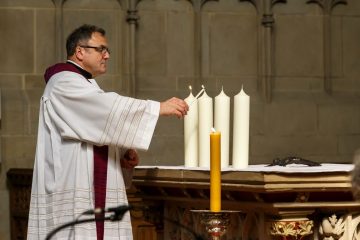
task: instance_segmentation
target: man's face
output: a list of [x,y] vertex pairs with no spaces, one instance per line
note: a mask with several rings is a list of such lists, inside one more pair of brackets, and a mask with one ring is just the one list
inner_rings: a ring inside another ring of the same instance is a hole
[[87,71],[91,73],[93,77],[95,77],[106,72],[106,62],[110,56],[107,46],[108,47],[106,38],[99,33],[98,32],[94,32],[91,37],[86,44],[80,44],[79,47],[82,48],[83,57],[82,62],[83,68]]

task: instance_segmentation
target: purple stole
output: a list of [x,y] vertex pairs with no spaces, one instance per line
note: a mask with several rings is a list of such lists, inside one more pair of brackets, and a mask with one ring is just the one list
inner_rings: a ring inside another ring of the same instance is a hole
[[[105,209],[106,197],[107,173],[108,155],[108,146],[97,146],[93,145],[94,163],[94,186],[95,204],[95,208]],[[87,80],[92,77],[90,73],[79,67],[69,62],[66,63],[59,63],[52,66],[47,69],[44,75],[45,80],[46,84],[50,78],[55,74],[64,71],[69,71],[77,73],[83,76]],[[97,240],[103,240],[104,236],[104,221],[105,213],[100,213],[95,216],[96,222]]]

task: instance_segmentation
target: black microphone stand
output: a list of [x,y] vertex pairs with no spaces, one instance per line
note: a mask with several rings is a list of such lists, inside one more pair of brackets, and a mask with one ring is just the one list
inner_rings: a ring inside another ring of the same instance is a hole
[[[112,209],[114,212],[111,216],[100,218],[78,219],[75,220],[64,224],[52,230],[47,236],[45,240],[50,240],[56,233],[65,228],[79,224],[84,223],[98,221],[118,221],[122,219],[124,215],[131,207],[129,208],[116,208]],[[184,225],[178,221],[170,219],[170,218],[163,216],[163,219],[184,229],[190,233],[195,239],[196,240],[204,240],[206,239],[202,236],[198,234],[192,229],[187,226]],[[92,214],[95,212],[92,210],[88,210],[84,212],[79,216]],[[145,210],[145,208],[141,208],[139,209]]]
[[[102,218],[98,218],[81,219],[77,219],[73,221],[66,223],[52,230],[47,236],[45,240],[49,240],[59,231],[65,228],[79,224],[84,223],[98,221],[109,221],[107,220],[114,221],[119,221],[123,218],[124,214],[131,208],[126,208],[128,209],[119,209],[115,210],[113,214],[110,216]],[[88,210],[81,214],[80,216],[83,215],[88,215],[88,214],[90,210]]]
[[96,218],[84,219],[80,220],[78,219],[64,224],[52,230],[47,236],[45,240],[49,240],[58,232],[63,229],[68,227],[77,225],[78,224],[90,222],[99,221],[103,221],[110,220],[110,217],[107,217],[98,219],[100,218],[94,219]]

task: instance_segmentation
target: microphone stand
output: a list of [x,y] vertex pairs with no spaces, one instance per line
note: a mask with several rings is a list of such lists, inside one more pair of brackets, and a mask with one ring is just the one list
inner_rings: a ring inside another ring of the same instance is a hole
[[[83,223],[98,221],[116,221],[121,220],[123,216],[129,209],[119,209],[114,211],[114,213],[110,216],[102,218],[97,218],[81,219],[77,219],[73,221],[64,224],[54,229],[49,233],[45,239],[46,240],[50,240],[56,233],[65,228]],[[195,239],[196,240],[204,240],[206,239],[202,236],[198,234],[192,229],[187,226],[184,225],[178,221],[171,219],[167,217],[163,216],[163,219],[184,229],[190,233]],[[93,213],[93,210],[88,210],[81,214],[80,216],[85,214],[86,215],[90,214],[88,213]],[[141,208],[139,209],[145,210],[145,208]]]
[[111,220],[111,217],[107,217],[103,218],[97,219],[94,218],[78,220],[75,220],[64,224],[52,230],[47,236],[45,240],[50,240],[56,233],[65,228],[72,226],[74,226],[78,224],[90,222],[97,221],[102,221]]
[[[66,223],[54,229],[49,233],[45,239],[45,240],[49,240],[59,231],[65,228],[79,224],[84,223],[98,221],[109,221],[107,220],[113,221],[117,221],[122,219],[124,215],[130,208],[126,208],[128,209],[115,209],[113,214],[110,216],[102,218],[97,218],[81,219],[77,219],[73,221]],[[90,209],[81,214],[80,216],[89,214]]]

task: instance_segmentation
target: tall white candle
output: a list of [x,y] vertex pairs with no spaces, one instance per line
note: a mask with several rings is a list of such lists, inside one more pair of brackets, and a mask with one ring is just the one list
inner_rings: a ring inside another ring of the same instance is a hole
[[242,89],[239,94],[234,97],[234,111],[233,144],[233,154],[232,158],[233,162],[233,168],[246,168],[249,163],[249,129],[250,107],[250,98]]
[[210,167],[210,146],[209,135],[213,126],[213,102],[212,98],[207,95],[205,90],[203,94],[198,100],[199,114],[199,166],[202,167]]
[[215,115],[214,113],[215,129],[220,132],[221,132],[221,166],[222,168],[230,166],[229,165],[229,143],[230,135],[229,131],[230,127],[230,98],[224,93],[223,88],[219,95],[215,97]]
[[[185,164],[184,162],[185,167],[197,167],[198,165],[198,107],[197,100],[193,95],[191,91],[189,95],[185,100],[189,105],[189,110],[186,115],[184,119],[184,154]],[[190,103],[192,103],[191,105],[190,107]]]

